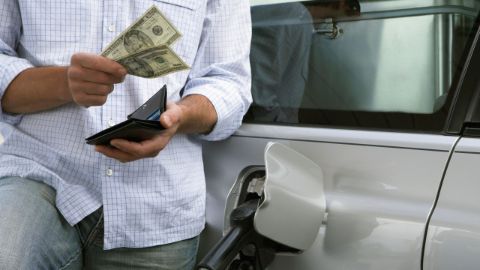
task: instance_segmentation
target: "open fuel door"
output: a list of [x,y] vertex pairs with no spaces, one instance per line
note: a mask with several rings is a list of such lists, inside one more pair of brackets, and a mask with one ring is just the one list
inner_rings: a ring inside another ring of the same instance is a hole
[[229,221],[224,237],[216,244],[198,265],[198,269],[263,269],[271,263],[278,252],[300,253],[308,249],[314,242],[325,216],[326,204],[323,183],[323,174],[321,168],[308,158],[281,143],[269,143],[265,150],[265,167],[259,166],[248,170],[244,177],[239,178],[240,182],[232,188],[228,199],[234,200],[226,210]]

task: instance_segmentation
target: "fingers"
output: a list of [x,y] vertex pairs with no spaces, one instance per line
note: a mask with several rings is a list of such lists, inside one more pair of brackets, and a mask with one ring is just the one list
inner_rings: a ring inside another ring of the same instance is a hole
[[114,90],[114,84],[122,83],[127,73],[126,69],[114,61],[101,56],[85,53],[77,53],[72,56],[71,60],[71,64],[68,69],[67,74],[69,90],[73,100],[78,104],[85,107],[103,105],[107,100],[108,95]]
[[104,104],[107,100],[108,96],[114,89],[114,84],[101,84],[89,82],[82,81],[73,79],[69,79],[68,82],[70,94],[71,94],[73,101],[79,105],[88,107],[89,106],[100,106]]
[[116,62],[108,58],[92,54],[84,53],[77,53],[72,56],[71,61],[71,65],[78,65],[88,69],[97,71],[107,73],[118,78],[124,77],[127,73],[126,69],[122,66]]
[[152,139],[139,142],[135,142],[129,141],[122,139],[114,139],[109,143],[114,147],[100,146],[96,146],[95,150],[111,158],[113,158],[121,162],[129,162],[145,158],[152,158],[158,155],[164,148],[167,144],[170,139],[170,136],[165,137],[160,135]]
[[120,150],[138,158],[144,158],[153,157],[157,156],[160,151],[164,149],[170,138],[166,138],[160,135],[151,139],[140,142],[135,142],[119,139],[115,139],[111,141],[111,145]]
[[85,107],[96,106],[100,106],[106,103],[108,96],[106,95],[90,95],[83,93],[78,93],[80,94],[72,95],[72,97],[74,102],[80,105]]
[[108,96],[114,89],[114,85],[110,84],[100,84],[88,82],[76,81],[71,81],[70,84],[70,88],[75,89],[81,90],[79,94],[94,95]]
[[106,156],[117,160],[123,163],[130,162],[136,160],[137,158],[129,154],[117,149],[113,147],[105,146],[96,146],[95,149],[98,152]]
[[121,77],[104,72],[96,70],[89,69],[84,67],[75,65],[75,66],[72,65],[68,70],[68,74],[69,78],[73,80],[90,82],[102,84],[113,84],[120,83],[124,80],[124,76]]

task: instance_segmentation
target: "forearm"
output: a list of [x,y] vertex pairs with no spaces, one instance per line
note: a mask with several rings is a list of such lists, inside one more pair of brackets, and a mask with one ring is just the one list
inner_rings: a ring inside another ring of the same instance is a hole
[[10,113],[32,113],[51,109],[67,103],[72,100],[68,90],[67,71],[67,67],[40,67],[38,68],[30,68],[20,73],[10,84],[2,97],[1,104],[4,111]]
[[217,121],[217,114],[215,109],[211,102],[204,95],[192,94],[194,95],[189,95],[183,98],[178,104],[181,108],[183,113],[181,118],[179,127],[178,132],[185,133],[192,133],[205,134],[210,132],[214,127]]

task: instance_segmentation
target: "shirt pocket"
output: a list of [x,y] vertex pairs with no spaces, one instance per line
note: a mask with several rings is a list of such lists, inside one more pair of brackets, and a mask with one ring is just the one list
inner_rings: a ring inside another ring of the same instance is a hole
[[23,25],[23,37],[25,41],[74,42],[80,41],[84,36],[89,23],[91,14],[88,1],[74,1],[54,0],[32,1],[26,0],[20,2],[20,7],[22,15]]
[[150,0],[150,3],[154,3],[158,8],[182,35],[176,42],[171,45],[172,49],[189,65],[191,66],[197,52],[203,28],[207,2],[207,0]]
[[199,0],[152,0],[155,2],[159,2],[173,5],[186,8],[191,10],[195,10],[199,8],[202,4],[205,4],[205,1]]

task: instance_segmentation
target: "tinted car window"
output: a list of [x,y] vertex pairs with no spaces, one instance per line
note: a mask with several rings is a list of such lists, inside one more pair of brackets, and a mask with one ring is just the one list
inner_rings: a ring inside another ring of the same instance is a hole
[[442,130],[452,98],[455,83],[463,64],[465,53],[470,47],[470,35],[477,27],[476,18],[480,4],[476,1],[464,1],[458,5],[453,5],[447,1],[425,1],[421,4],[417,1],[368,1],[332,0],[263,4],[252,7],[253,32],[251,58],[252,70],[252,93],[255,101],[244,121],[252,123],[311,124],[344,127],[354,127],[425,131],[429,132]]

